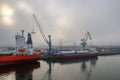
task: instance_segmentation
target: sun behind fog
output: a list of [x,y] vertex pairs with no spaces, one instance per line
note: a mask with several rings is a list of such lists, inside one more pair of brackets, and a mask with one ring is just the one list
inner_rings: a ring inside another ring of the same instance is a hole
[[13,10],[10,6],[4,5],[2,6],[1,7],[1,11],[2,21],[5,25],[9,25],[8,26],[13,24],[13,20],[12,19],[14,10],[13,12]]

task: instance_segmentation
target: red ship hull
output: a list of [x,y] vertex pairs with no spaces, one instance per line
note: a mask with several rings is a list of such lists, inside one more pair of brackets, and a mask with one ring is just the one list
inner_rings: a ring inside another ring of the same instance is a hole
[[28,62],[33,62],[38,60],[42,57],[41,56],[40,54],[35,54],[33,55],[22,55],[14,56],[16,55],[10,56],[0,56],[0,65],[4,65],[17,64]]
[[98,56],[98,53],[93,53],[95,54],[53,54],[53,58],[56,59],[65,59],[78,58],[90,58],[94,57],[94,58]]

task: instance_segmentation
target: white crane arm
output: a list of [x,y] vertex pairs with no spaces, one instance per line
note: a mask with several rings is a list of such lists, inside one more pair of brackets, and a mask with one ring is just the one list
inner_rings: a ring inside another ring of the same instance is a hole
[[34,13],[33,16],[33,17],[35,20],[40,32],[45,42],[48,44],[49,42],[46,37],[38,21]]

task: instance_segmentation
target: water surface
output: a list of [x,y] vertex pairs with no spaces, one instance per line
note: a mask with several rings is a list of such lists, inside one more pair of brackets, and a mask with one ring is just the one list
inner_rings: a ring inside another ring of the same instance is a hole
[[45,61],[40,60],[39,63],[28,64],[22,65],[18,67],[18,66],[13,67],[7,66],[7,68],[0,68],[0,80],[120,80],[120,75],[119,77],[120,71],[120,55],[114,55],[110,56],[99,56],[98,59],[90,59],[78,60],[80,59],[65,60],[53,61],[55,62],[48,60],[47,62]]

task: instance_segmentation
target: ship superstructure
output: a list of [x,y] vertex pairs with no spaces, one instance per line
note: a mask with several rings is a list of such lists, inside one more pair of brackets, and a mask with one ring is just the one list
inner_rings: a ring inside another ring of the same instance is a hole
[[15,35],[16,43],[16,51],[17,55],[24,54],[33,54],[33,50],[32,37],[30,33],[28,33],[27,37],[27,41],[25,43],[24,30],[21,30],[21,34],[22,32],[21,36],[18,32],[16,36]]

